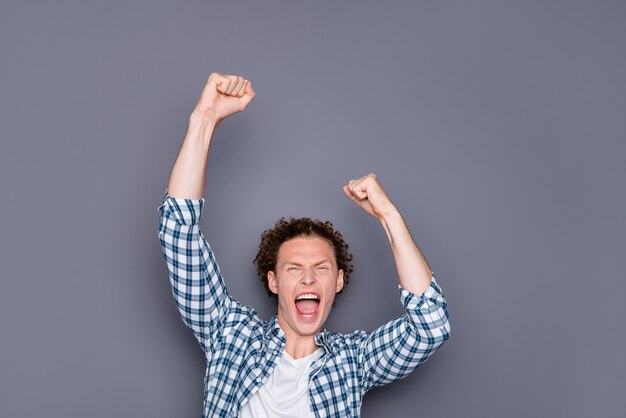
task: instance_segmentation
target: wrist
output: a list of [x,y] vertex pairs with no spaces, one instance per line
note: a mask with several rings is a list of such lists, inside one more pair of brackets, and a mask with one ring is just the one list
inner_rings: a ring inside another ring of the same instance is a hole
[[191,114],[189,118],[190,125],[194,124],[195,125],[208,126],[217,127],[217,126],[221,120],[219,118],[209,111],[196,108]]
[[216,119],[212,115],[201,112],[193,111],[189,118],[189,124],[186,136],[186,139],[199,140],[208,144],[211,140],[212,136],[220,121]]
[[404,221],[400,213],[395,206],[391,205],[390,207],[384,210],[378,215],[378,219],[381,223],[385,224],[394,223],[400,221]]

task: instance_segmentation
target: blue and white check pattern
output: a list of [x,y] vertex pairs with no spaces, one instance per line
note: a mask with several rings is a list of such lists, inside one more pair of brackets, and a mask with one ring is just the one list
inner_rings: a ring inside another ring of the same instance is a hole
[[[199,228],[199,222],[205,199],[171,198],[166,191],[160,209],[159,237],[167,265],[174,298],[183,320],[198,340],[206,358],[207,366],[204,382],[204,404],[203,417],[237,417],[241,407],[268,379],[283,352],[286,339],[275,315],[270,321],[261,320],[254,308],[239,303],[229,295],[213,253]],[[370,389],[403,378],[424,362],[449,337],[450,329],[446,302],[433,274],[430,287],[420,296],[399,287],[405,314],[390,321],[372,332],[358,330],[347,334],[323,331],[316,335],[315,342],[324,348],[324,354],[311,365],[309,394],[312,411],[316,417],[359,417],[363,395]]]

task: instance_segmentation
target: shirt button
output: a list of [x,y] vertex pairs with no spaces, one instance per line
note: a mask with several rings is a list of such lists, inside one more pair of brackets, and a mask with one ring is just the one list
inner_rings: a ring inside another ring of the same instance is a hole
[[257,376],[256,378],[256,382],[259,383],[261,382],[262,378],[261,376]]
[[279,354],[278,350],[274,350],[273,355],[275,355],[275,356]]

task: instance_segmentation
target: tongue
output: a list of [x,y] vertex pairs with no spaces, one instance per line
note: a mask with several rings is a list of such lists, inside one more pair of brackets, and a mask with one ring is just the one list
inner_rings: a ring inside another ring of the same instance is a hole
[[301,300],[296,302],[296,307],[299,312],[304,315],[309,315],[313,313],[318,309],[319,303],[315,301],[311,300]]

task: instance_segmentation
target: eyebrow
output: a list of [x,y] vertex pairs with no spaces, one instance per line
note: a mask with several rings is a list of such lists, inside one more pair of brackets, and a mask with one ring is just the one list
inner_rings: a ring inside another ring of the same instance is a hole
[[[327,259],[325,259],[312,264],[315,266],[316,266],[327,263],[332,264],[331,260]],[[303,266],[303,264],[296,262],[286,262],[283,264],[288,265]]]

